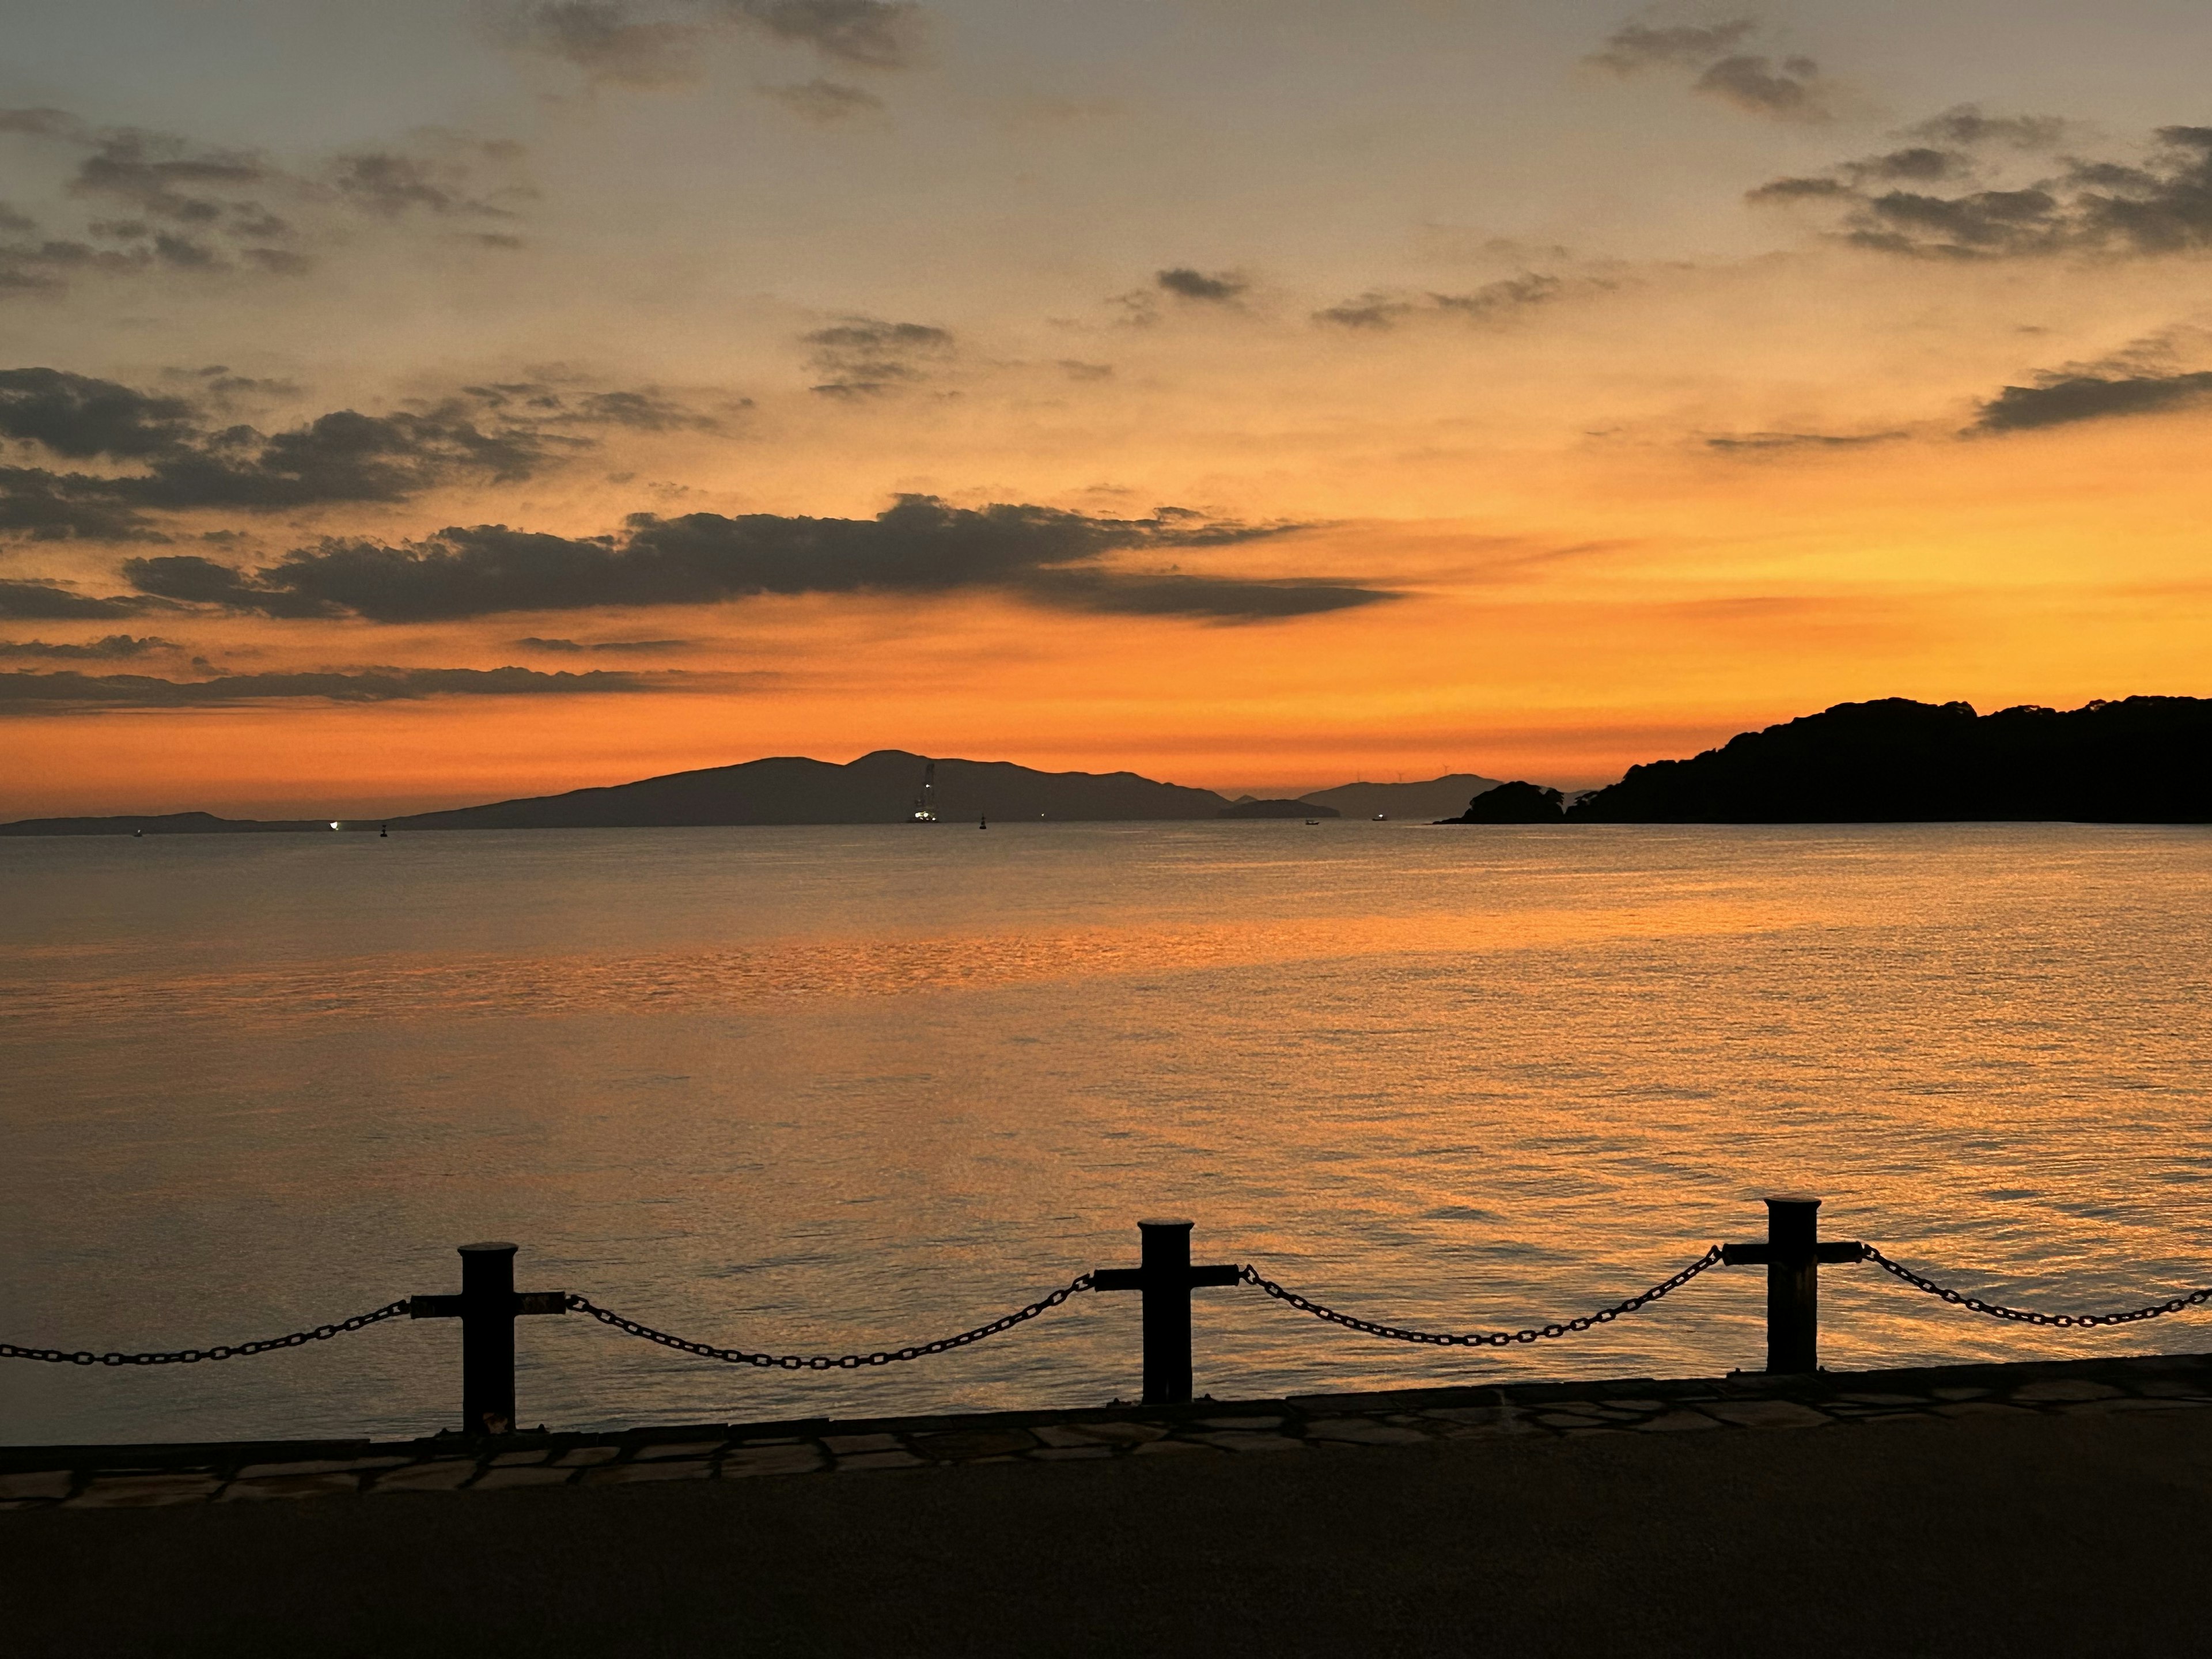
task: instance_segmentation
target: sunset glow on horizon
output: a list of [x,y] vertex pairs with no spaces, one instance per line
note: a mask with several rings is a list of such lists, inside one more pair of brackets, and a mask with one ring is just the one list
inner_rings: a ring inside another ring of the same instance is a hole
[[534,0],[355,8],[33,0],[0,84],[0,817],[193,810],[273,817],[387,815],[794,753],[840,762],[884,747],[1267,793],[1469,771],[1578,788],[1834,702],[1893,696],[2004,706],[2212,691],[2202,442],[2212,413],[2212,126],[2200,70],[2212,23],[2169,3],[1761,5],[1173,0],[1079,7],[969,0]]

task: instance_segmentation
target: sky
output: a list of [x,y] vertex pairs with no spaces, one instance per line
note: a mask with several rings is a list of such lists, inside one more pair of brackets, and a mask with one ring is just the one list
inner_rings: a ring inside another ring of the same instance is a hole
[[1269,793],[1469,770],[1578,788],[1834,702],[1895,695],[1994,708],[2212,690],[2212,576],[2201,545],[2212,410],[2212,15],[2197,0],[1872,0],[1631,7],[1577,0],[14,0],[0,74],[0,816],[188,810],[319,817],[385,815],[793,753],[840,761],[884,746]]

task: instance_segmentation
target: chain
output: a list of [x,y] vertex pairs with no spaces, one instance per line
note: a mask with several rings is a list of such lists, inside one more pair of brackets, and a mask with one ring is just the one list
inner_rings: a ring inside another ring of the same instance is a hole
[[17,1358],[88,1366],[159,1365],[222,1360],[321,1341],[406,1314],[409,1300],[401,1299],[378,1310],[342,1321],[274,1338],[206,1348],[135,1353],[76,1352],[0,1344],[0,1358]]
[[2033,1325],[2067,1328],[2090,1328],[2128,1324],[2174,1314],[2212,1302],[2212,1286],[2168,1301],[2125,1311],[2107,1314],[2056,1315],[2011,1308],[1984,1301],[1942,1286],[1899,1264],[1870,1244],[1864,1246],[1864,1257],[1905,1283],[1954,1305],[1996,1318]]
[[770,1355],[690,1341],[602,1309],[581,1295],[568,1295],[566,1304],[570,1310],[582,1312],[619,1330],[670,1348],[726,1363],[793,1370],[852,1370],[908,1361],[971,1345],[1018,1326],[1062,1304],[1073,1296],[1092,1288],[1094,1276],[1086,1273],[1054,1291],[1012,1314],[951,1337],[894,1350],[833,1356]]
[[1588,1316],[1511,1332],[1457,1334],[1424,1332],[1377,1323],[1335,1311],[1291,1291],[1263,1276],[1249,1264],[1240,1270],[1240,1280],[1320,1319],[1364,1334],[1385,1339],[1443,1346],[1500,1347],[1550,1339],[1585,1331],[1635,1311],[1671,1293],[1721,1261],[1722,1251],[1717,1245],[1677,1273],[1634,1297]]

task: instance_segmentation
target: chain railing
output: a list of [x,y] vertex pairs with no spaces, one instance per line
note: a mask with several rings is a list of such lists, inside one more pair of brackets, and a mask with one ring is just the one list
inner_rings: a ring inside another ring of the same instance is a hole
[[1087,1291],[1141,1291],[1146,1403],[1173,1403],[1191,1399],[1191,1291],[1211,1286],[1247,1286],[1321,1321],[1376,1339],[1447,1348],[1502,1349],[1583,1334],[1649,1307],[1717,1266],[1760,1263],[1767,1267],[1768,1371],[1787,1373],[1817,1370],[1817,1286],[1820,1265],[1869,1262],[1913,1288],[1972,1313],[2033,1326],[2079,1329],[2130,1325],[2212,1304],[2212,1286],[2117,1313],[2053,1314],[2008,1307],[1945,1286],[1901,1264],[1869,1243],[1818,1239],[1816,1199],[1770,1198],[1768,1237],[1760,1243],[1716,1244],[1672,1275],[1632,1297],[1579,1316],[1511,1329],[1458,1332],[1425,1330],[1358,1317],[1291,1291],[1251,1265],[1193,1267],[1188,1221],[1142,1222],[1142,1266],[1094,1269],[1012,1312],[950,1336],[905,1346],[835,1355],[758,1352],[683,1338],[606,1309],[579,1293],[514,1291],[513,1244],[464,1245],[462,1294],[411,1297],[336,1322],[253,1341],[148,1352],[97,1352],[0,1343],[0,1358],[81,1366],[145,1366],[228,1360],[323,1341],[396,1318],[458,1317],[462,1322],[464,1432],[504,1433],[514,1425],[514,1319],[520,1315],[580,1313],[622,1333],[681,1352],[730,1364],[793,1371],[860,1370],[916,1360],[972,1346],[1027,1323]]
[[161,1365],[226,1360],[325,1340],[407,1314],[410,1303],[403,1298],[371,1312],[277,1337],[205,1348],[126,1353],[26,1347],[0,1343],[0,1358],[17,1358],[83,1366]]
[[1510,1331],[1460,1334],[1419,1331],[1361,1319],[1329,1308],[1290,1291],[1247,1264],[1240,1269],[1240,1280],[1299,1310],[1331,1323],[1378,1338],[1437,1346],[1502,1347],[1554,1339],[1586,1331],[1638,1310],[1675,1291],[1723,1261],[1722,1247],[1716,1245],[1678,1273],[1638,1294],[1585,1316]]
[[2175,1314],[2212,1302],[2212,1287],[2203,1288],[2169,1300],[2128,1310],[2100,1314],[2051,1314],[2008,1307],[1975,1297],[1942,1285],[1903,1266],[1871,1244],[1866,1244],[1863,1257],[1909,1285],[1966,1310],[2002,1320],[2038,1326],[2081,1328],[2133,1324]]
[[568,1310],[583,1313],[620,1331],[672,1349],[728,1364],[796,1370],[854,1370],[915,1360],[977,1343],[1019,1325],[1064,1304],[1072,1297],[1092,1288],[1093,1275],[1086,1273],[1059,1289],[1012,1313],[953,1336],[896,1349],[834,1356],[776,1355],[718,1346],[680,1338],[604,1309],[579,1294],[566,1297]]

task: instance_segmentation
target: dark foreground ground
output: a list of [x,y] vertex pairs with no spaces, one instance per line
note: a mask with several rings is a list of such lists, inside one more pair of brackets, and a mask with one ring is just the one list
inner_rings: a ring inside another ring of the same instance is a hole
[[0,1581],[0,1650],[14,1656],[142,1654],[1470,1655],[2183,1655],[2212,1651],[2212,1620],[2200,1595],[2212,1533],[2212,1361],[2170,1359],[1774,1379],[1449,1390],[1193,1407],[520,1440],[463,1457],[450,1445],[27,1449],[1,1454]]

